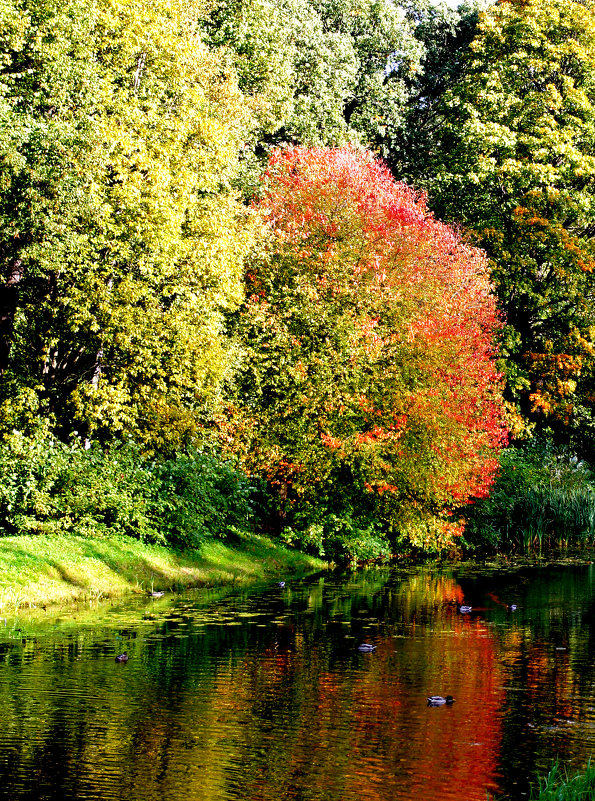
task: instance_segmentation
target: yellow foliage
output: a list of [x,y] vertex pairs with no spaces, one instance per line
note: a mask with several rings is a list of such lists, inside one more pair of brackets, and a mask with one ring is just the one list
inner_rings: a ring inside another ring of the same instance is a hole
[[80,425],[92,431],[128,432],[158,447],[166,447],[171,426],[172,448],[196,429],[196,416],[217,401],[219,382],[229,368],[230,348],[224,333],[223,314],[241,302],[243,261],[253,242],[252,215],[235,199],[231,188],[247,115],[235,77],[220,54],[208,50],[199,36],[200,5],[179,0],[100,0],[97,13],[95,49],[102,81],[102,96],[95,122],[97,170],[89,182],[89,197],[96,214],[89,256],[95,263],[84,262],[67,289],[63,303],[74,310],[77,328],[93,332],[98,355],[93,381],[79,381],[69,400]]

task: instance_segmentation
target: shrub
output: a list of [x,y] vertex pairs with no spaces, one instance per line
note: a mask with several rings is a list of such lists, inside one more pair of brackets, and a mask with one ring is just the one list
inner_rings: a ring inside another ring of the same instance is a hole
[[86,536],[121,535],[184,546],[194,546],[206,537],[224,537],[252,525],[251,485],[246,476],[216,455],[191,451],[165,461],[148,459],[133,442],[114,444],[109,448],[95,446],[87,451],[78,440],[65,445],[41,430],[31,437],[15,431],[0,444],[0,534],[71,532]]
[[88,536],[100,536],[105,533],[129,535],[142,539],[163,540],[150,513],[151,497],[155,494],[157,483],[150,465],[142,459],[136,447],[131,444],[116,445],[107,451],[98,447],[87,450],[76,440],[67,445],[40,431],[28,438],[15,430],[0,446],[0,531],[5,534],[30,533],[56,533],[71,531]]
[[478,502],[470,511],[466,510],[467,525],[464,538],[473,546],[488,546],[524,549],[545,544],[554,545],[581,544],[595,540],[595,484],[590,468],[569,451],[555,448],[548,442],[533,442],[524,447],[507,449],[502,455],[500,473],[490,496]]
[[177,545],[190,546],[197,544],[206,537],[230,537],[236,529],[245,530],[253,526],[252,496],[254,488],[244,473],[236,469],[231,462],[222,460],[216,455],[192,450],[186,454],[181,454],[158,465],[156,471],[159,477],[159,489],[155,504],[155,516],[161,523],[163,534],[167,541]]
[[357,562],[390,557],[391,549],[386,535],[386,525],[378,518],[376,506],[369,495],[355,485],[348,486],[338,482],[330,482],[322,489],[317,499],[306,504],[296,506],[289,517],[288,524],[281,532],[281,539],[287,544],[294,544],[303,549],[336,562]]
[[52,439],[44,431],[39,430],[29,439],[16,430],[0,445],[0,533],[5,534],[28,533],[40,529],[54,519],[57,513],[55,499],[61,488],[63,474],[69,462],[70,454],[67,446]]

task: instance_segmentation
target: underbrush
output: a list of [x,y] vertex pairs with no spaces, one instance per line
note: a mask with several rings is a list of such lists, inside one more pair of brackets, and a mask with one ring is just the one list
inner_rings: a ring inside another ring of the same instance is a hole
[[[265,481],[248,477],[238,465],[213,449],[192,449],[169,458],[148,457],[132,442],[101,446],[97,444],[87,450],[78,439],[66,444],[41,431],[29,438],[16,431],[0,442],[0,535],[72,533],[88,537],[131,536],[138,540],[191,548],[211,538],[232,539],[242,533],[268,532],[273,538],[332,562],[356,562],[388,558],[398,545],[400,532],[387,527],[369,493],[359,492],[357,482],[340,477],[298,503],[283,505],[276,494],[268,490]],[[467,521],[462,545],[478,551],[521,552],[583,546],[595,542],[595,479],[589,467],[570,453],[534,443],[521,449],[511,448],[503,452],[500,473],[490,496],[460,511]]]
[[318,498],[314,503],[303,503],[298,512],[284,518],[280,513],[278,498],[268,490],[264,481],[249,478],[237,465],[213,450],[189,450],[169,458],[146,457],[133,442],[101,446],[95,443],[88,451],[78,439],[66,444],[41,431],[30,437],[15,431],[0,443],[0,536],[70,533],[87,537],[128,536],[146,542],[193,548],[212,538],[233,540],[245,533],[268,532],[283,543],[331,561],[352,562],[388,557],[390,548],[373,516],[361,507],[355,508],[345,491]]
[[595,479],[589,466],[568,451],[554,448],[546,443],[533,443],[523,448],[511,448],[504,451],[501,458],[500,473],[489,497],[461,511],[466,519],[465,539],[469,545],[477,549],[489,547],[505,551],[522,551],[581,546],[594,543],[595,537]]
[[232,464],[214,454],[192,450],[175,458],[159,460],[145,457],[134,443],[117,444],[107,448],[96,446],[87,451],[79,441],[66,444],[42,433],[30,438],[15,431],[0,444],[0,534],[7,535],[40,533],[55,534],[70,532],[85,536],[126,535],[145,541],[194,547],[208,537],[228,537],[238,530],[251,531],[255,522],[251,504],[252,487],[247,477]]

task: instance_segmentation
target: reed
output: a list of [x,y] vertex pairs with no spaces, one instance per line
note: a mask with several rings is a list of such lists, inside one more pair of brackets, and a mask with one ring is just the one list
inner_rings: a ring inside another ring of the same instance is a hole
[[595,488],[591,482],[571,483],[573,476],[558,476],[554,481],[530,488],[525,497],[524,502],[519,504],[519,511],[526,522],[523,529],[524,544],[527,549],[542,548],[545,542],[549,547],[563,547],[592,543],[595,538]]
[[[567,768],[556,761],[546,776],[539,779],[538,783],[532,785],[529,801],[592,801],[595,797],[595,769],[589,760],[583,770],[570,774]],[[508,797],[494,797],[488,792],[486,797],[488,801],[514,801]]]
[[540,780],[539,787],[534,789],[530,797],[531,801],[589,801],[595,797],[595,769],[589,760],[584,770],[570,775],[568,771],[557,762],[553,765],[547,776]]
[[595,544],[595,477],[588,466],[571,453],[554,449],[546,445],[534,445],[523,450],[512,448],[503,454],[500,475],[490,496],[464,512],[468,520],[466,537],[476,546],[492,545],[507,550],[538,551]]

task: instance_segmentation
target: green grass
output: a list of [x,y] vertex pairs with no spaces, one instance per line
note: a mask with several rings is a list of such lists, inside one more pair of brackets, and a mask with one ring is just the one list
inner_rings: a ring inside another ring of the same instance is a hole
[[[529,801],[592,801],[595,797],[595,769],[589,760],[584,770],[571,774],[556,761],[547,775],[539,781],[538,786],[533,786]],[[491,797],[488,793],[488,801],[491,801]]]
[[10,614],[22,608],[120,596],[131,593],[147,593],[154,589],[180,591],[188,588],[244,584],[276,577],[294,576],[325,568],[326,564],[320,560],[279,545],[264,536],[242,535],[233,546],[218,540],[207,540],[197,549],[178,551],[162,546],[144,543],[128,537],[85,538],[72,535],[24,535],[0,538],[0,614]]
[[546,777],[540,781],[539,787],[534,790],[531,796],[531,801],[590,801],[595,798],[595,769],[589,761],[583,771],[571,775],[556,762]]

